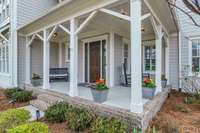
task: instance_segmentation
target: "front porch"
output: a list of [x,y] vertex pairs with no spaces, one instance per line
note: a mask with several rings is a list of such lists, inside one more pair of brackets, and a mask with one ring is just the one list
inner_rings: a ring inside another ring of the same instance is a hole
[[[130,87],[116,86],[115,87],[111,87],[109,91],[108,100],[103,103],[102,104],[111,106],[128,110],[130,110],[131,96],[131,89]],[[69,90],[70,92],[69,83],[67,82],[52,82],[54,83],[50,83],[50,90],[53,91],[69,95]],[[87,87],[84,87],[80,85],[78,87],[78,93],[79,91],[78,97],[92,101],[94,101],[92,96],[91,89]],[[143,104],[145,104],[148,100],[143,98]]]
[[[43,81],[39,91],[51,91],[61,93],[71,99],[76,98],[83,100],[84,99],[95,105],[100,103],[94,103],[91,94],[90,89],[79,85],[82,83],[93,83],[99,79],[106,79],[106,85],[110,88],[109,93],[108,100],[101,105],[109,106],[114,109],[119,108],[140,116],[143,116],[145,112],[145,106],[149,102],[154,102],[154,100],[149,100],[143,99],[142,93],[143,87],[143,75],[147,74],[152,75],[155,80],[156,89],[155,97],[166,91],[161,84],[161,75],[165,75],[169,79],[169,32],[173,32],[172,23],[163,24],[162,15],[157,15],[154,10],[159,6],[162,6],[163,10],[169,11],[169,17],[171,23],[171,14],[165,1],[157,1],[127,0],[102,0],[102,1],[83,0],[87,3],[88,1],[92,2],[88,5],[79,1],[74,1],[61,7],[58,11],[53,12],[45,17],[22,28],[20,31],[27,35],[26,50],[26,85],[30,86],[32,79],[32,74],[39,74]],[[50,72],[51,68],[68,68],[68,82],[50,82],[51,73]],[[123,79],[126,72],[131,77],[126,85],[131,87],[120,86],[125,83]],[[127,69],[123,69],[122,65],[126,63]],[[81,5],[80,7],[74,8],[70,6]],[[63,15],[58,17],[58,12]],[[38,91],[36,86],[34,89]],[[48,19],[53,20],[48,22]],[[152,110],[153,108],[148,109]]]

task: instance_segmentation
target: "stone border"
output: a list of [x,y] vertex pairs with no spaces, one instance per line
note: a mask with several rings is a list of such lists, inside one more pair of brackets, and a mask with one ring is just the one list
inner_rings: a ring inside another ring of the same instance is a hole
[[60,93],[49,90],[37,89],[38,88],[28,86],[26,89],[33,91],[35,95],[45,94],[50,95],[61,98],[68,103],[73,106],[85,108],[92,111],[98,115],[100,116],[109,117],[115,117],[120,119],[124,122],[127,123],[130,128],[132,128],[136,127],[142,129],[143,131],[146,129],[153,118],[160,109],[165,101],[171,88],[166,89],[162,92],[155,96],[153,100],[148,101],[144,106],[144,112],[143,114],[139,114],[133,113],[128,110],[120,108],[114,107],[107,105],[96,103],[92,101],[84,99],[77,97],[71,97],[65,94]]

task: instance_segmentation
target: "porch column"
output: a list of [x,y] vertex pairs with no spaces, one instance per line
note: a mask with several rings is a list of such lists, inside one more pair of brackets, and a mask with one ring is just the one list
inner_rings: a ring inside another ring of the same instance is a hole
[[49,55],[50,51],[49,53],[50,45],[48,39],[47,41],[48,34],[46,29],[44,30],[43,31],[43,89],[49,89],[50,85],[49,84]]
[[28,85],[31,84],[31,79],[30,81],[31,75],[31,69],[30,71],[31,64],[31,60],[30,56],[31,50],[30,44],[27,42],[29,42],[29,38],[27,36],[26,39],[26,81],[25,82],[27,83],[24,83]]
[[78,84],[77,78],[78,74],[77,69],[78,69],[77,64],[78,66],[78,38],[75,32],[76,32],[77,24],[75,20],[75,18],[74,18],[70,20],[70,33],[71,31],[70,38],[70,88],[69,95],[72,97],[78,96],[78,88],[77,84]]
[[62,45],[63,45],[60,41],[59,46],[59,54],[58,52],[59,56],[58,55],[59,59],[59,66],[61,69],[62,65],[62,56],[63,58],[62,54],[63,55],[62,51],[63,53],[62,47],[63,49]]
[[130,106],[131,112],[137,113],[141,113],[143,112],[142,93],[142,52],[141,33],[141,6],[142,1],[140,0],[130,0],[131,14],[131,78],[131,104]]
[[157,26],[158,34],[158,36],[156,40],[156,94],[162,91],[161,79],[162,71],[162,28],[161,26]]
[[110,73],[109,77],[110,79],[109,86],[112,87],[114,86],[114,33],[111,29],[110,34],[110,52],[109,50],[110,58],[110,71],[109,69]]

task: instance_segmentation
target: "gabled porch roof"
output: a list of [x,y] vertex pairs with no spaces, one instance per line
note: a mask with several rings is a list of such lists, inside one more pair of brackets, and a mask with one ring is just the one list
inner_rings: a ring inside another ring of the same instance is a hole
[[[62,3],[44,14],[40,16],[34,20],[18,28],[18,31],[23,34],[31,34],[35,32],[37,32],[43,29],[44,28],[50,28],[50,27],[55,25],[66,21],[74,17],[78,17],[82,15],[86,14],[94,10],[96,10],[104,7],[111,4],[111,5],[115,3],[116,6],[116,4],[128,2],[128,0],[100,0],[102,1],[96,0],[80,0],[82,1],[76,0],[66,0],[68,1]],[[171,10],[166,0],[144,0],[145,4],[147,4],[150,9],[150,11],[154,16],[154,17],[161,22],[164,28],[165,28],[167,33],[171,34],[173,33],[177,33],[178,30],[176,24],[176,19],[174,15],[173,10]]]

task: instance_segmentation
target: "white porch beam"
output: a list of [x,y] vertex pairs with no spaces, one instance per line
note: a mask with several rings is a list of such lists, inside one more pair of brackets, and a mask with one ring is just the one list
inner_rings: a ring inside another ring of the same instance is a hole
[[161,79],[162,71],[162,28],[161,26],[157,26],[158,32],[158,38],[156,40],[156,94],[162,91]]
[[9,40],[1,33],[0,32],[0,37],[7,42],[9,42]]
[[110,79],[109,86],[112,87],[114,86],[114,42],[115,44],[114,39],[114,33],[112,29],[110,32],[110,52],[109,50],[110,58],[110,68],[109,73],[110,71],[110,77],[109,75]]
[[144,14],[141,19],[142,21],[152,16],[151,13],[146,13],[148,14]]
[[84,27],[88,24],[89,24],[89,21],[90,23],[92,19],[96,16],[97,12],[98,11],[93,11],[87,18],[79,27],[76,31],[76,34],[79,34]]
[[61,24],[57,25],[64,31],[69,34],[71,34],[69,30]]
[[36,35],[39,39],[43,41],[43,37],[37,33]]
[[76,22],[74,17],[73,19],[70,20],[70,28],[71,32],[70,37],[70,88],[69,95],[72,97],[78,96],[78,85],[77,87],[78,81],[77,82],[78,73],[77,71],[78,67],[78,38],[76,32],[77,24],[77,20]]
[[31,66],[31,61],[30,63],[31,57],[30,59],[31,48],[29,44],[28,46],[30,38],[28,37],[26,37],[26,82],[25,80],[26,83],[24,84],[30,85],[31,83],[31,78],[30,80],[31,76],[31,68],[30,70]]
[[141,28],[141,15],[142,9],[141,11],[142,5],[142,1],[140,0],[130,0],[131,14],[131,77],[132,75],[131,82],[131,104],[130,106],[131,112],[138,113],[143,113],[143,109],[142,94],[142,40],[141,35],[142,37]]
[[149,0],[143,0],[145,4],[148,8],[152,14],[163,28],[165,32],[167,35],[168,37],[169,35],[169,34],[166,28],[164,27],[166,26],[163,26],[161,21],[153,9],[150,5],[148,1]]
[[158,24],[157,26],[155,19],[154,21],[153,15],[150,20],[151,20],[151,24],[152,24],[155,35],[158,40],[159,37],[159,33]]
[[42,36],[44,37],[43,44],[43,89],[49,89],[50,85],[49,84],[49,57],[50,51],[49,53],[50,47],[50,45],[48,39],[47,40],[48,34],[46,28],[43,32],[44,35]]
[[51,41],[50,40],[58,27],[57,25],[55,26],[54,27],[50,33],[47,38],[47,41]]
[[114,16],[125,20],[130,21],[131,20],[130,16],[124,15],[120,13],[110,10],[103,8],[101,9],[100,10],[100,11]]
[[[30,40],[27,45],[30,46],[31,44],[34,40],[36,36],[35,34],[33,35],[32,36]],[[29,40],[29,39],[28,38],[28,40]]]

